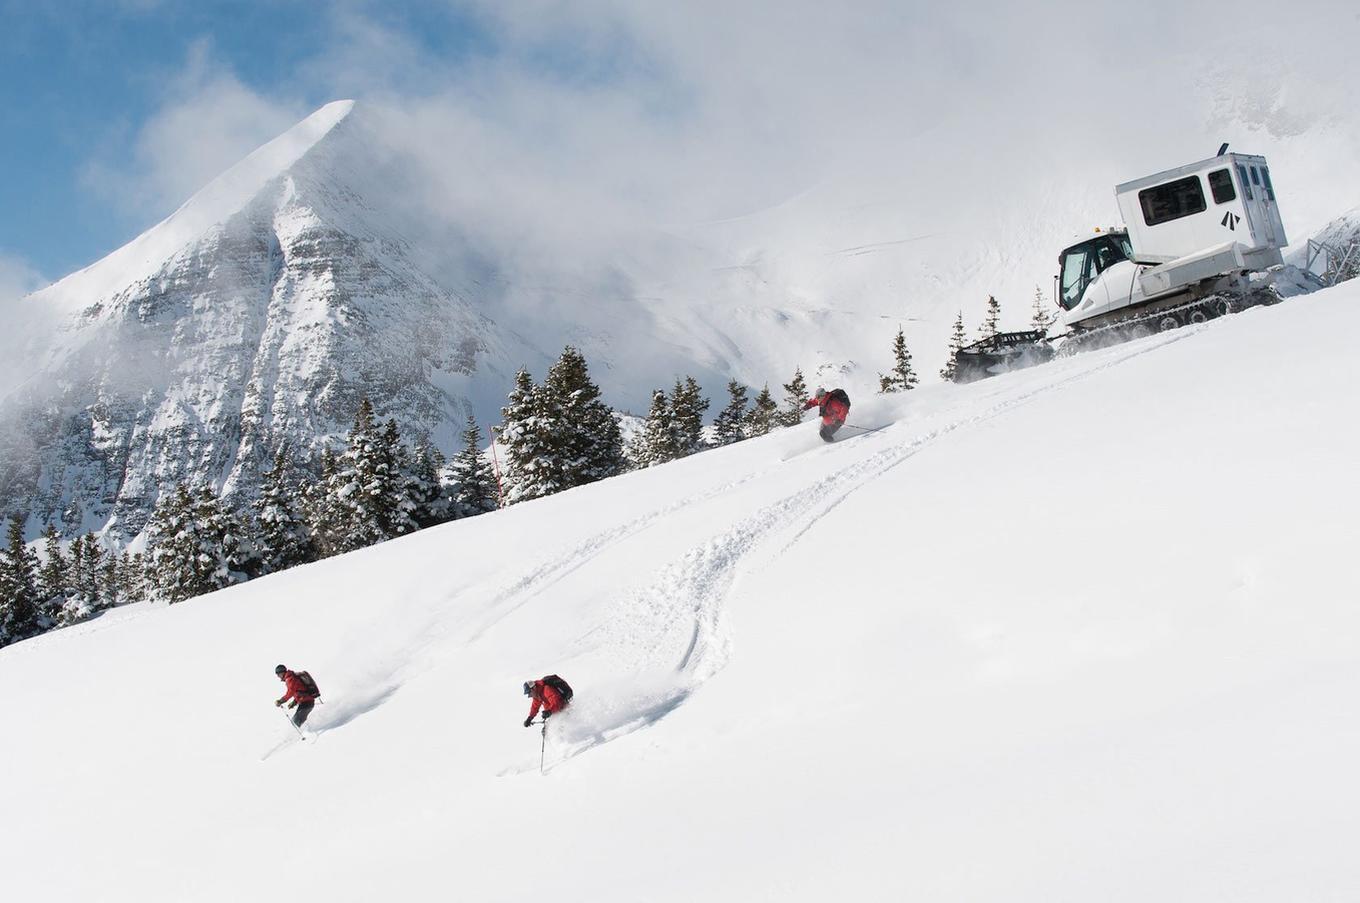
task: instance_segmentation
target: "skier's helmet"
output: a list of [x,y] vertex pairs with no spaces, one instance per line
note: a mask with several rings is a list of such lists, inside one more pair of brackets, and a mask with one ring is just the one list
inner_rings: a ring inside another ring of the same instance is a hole
[[523,683],[523,694],[527,696],[531,695],[532,691],[532,683],[527,681]]
[[286,667],[282,664],[278,664],[275,669],[275,675],[282,675],[287,671]]
[[814,393],[814,397],[818,399],[822,398],[827,394],[825,388],[819,386]]

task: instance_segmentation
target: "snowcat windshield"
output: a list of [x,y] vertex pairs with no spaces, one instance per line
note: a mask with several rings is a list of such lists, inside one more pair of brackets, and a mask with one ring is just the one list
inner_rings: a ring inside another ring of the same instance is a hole
[[1060,294],[1059,303],[1066,310],[1071,310],[1079,303],[1086,288],[1094,274],[1094,264],[1093,245],[1087,244],[1068,249],[1064,252],[1060,260]]

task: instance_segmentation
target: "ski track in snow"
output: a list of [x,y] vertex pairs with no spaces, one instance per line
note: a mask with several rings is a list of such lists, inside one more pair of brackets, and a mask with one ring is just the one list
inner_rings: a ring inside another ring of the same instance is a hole
[[[769,558],[748,571],[753,573],[784,557],[823,518],[855,493],[957,430],[984,423],[1061,388],[1196,334],[1197,330],[1179,330],[1092,367],[1088,367],[991,405],[971,417],[961,418],[827,475],[826,480],[767,506],[664,566],[645,588],[619,596],[600,641],[617,669],[645,673],[668,661],[673,683],[618,700],[604,712],[573,705],[573,717],[562,720],[554,747],[556,758],[547,771],[590,749],[653,724],[680,707],[702,684],[722,670],[730,656],[731,636],[724,626],[724,614],[749,555],[780,534],[793,533]],[[515,608],[597,555],[648,529],[668,514],[726,492],[752,477],[641,517],[620,528],[602,533],[535,571],[497,599],[515,598]],[[888,439],[888,432],[863,435]],[[530,771],[527,766],[507,773]]]

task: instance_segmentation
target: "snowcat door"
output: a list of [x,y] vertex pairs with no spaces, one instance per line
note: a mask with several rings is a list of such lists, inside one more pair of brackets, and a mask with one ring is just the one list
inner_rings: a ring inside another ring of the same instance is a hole
[[1066,311],[1072,311],[1079,305],[1088,287],[1096,275],[1095,244],[1087,243],[1067,249],[1059,257],[1059,305]]

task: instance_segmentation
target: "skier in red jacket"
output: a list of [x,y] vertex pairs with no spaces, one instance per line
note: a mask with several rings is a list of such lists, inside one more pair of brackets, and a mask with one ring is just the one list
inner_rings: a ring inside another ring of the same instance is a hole
[[317,696],[311,693],[307,687],[294,671],[288,669],[281,664],[276,667],[275,672],[281,681],[285,681],[286,689],[285,695],[276,701],[276,706],[282,706],[285,701],[292,700],[287,708],[296,709],[292,720],[294,724],[300,728],[307,718],[314,707]]
[[850,401],[844,390],[837,388],[828,393],[824,388],[818,387],[813,397],[804,405],[803,411],[817,406],[823,422],[819,432],[822,439],[827,442],[834,442],[834,435],[845,422],[850,408]]
[[542,679],[523,683],[524,695],[531,697],[531,709],[524,723],[524,727],[529,727],[542,708],[544,720],[565,708],[572,698],[572,690],[563,680],[555,675],[549,675]]

